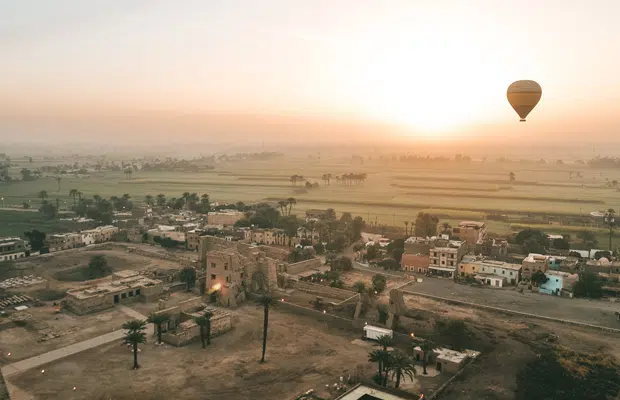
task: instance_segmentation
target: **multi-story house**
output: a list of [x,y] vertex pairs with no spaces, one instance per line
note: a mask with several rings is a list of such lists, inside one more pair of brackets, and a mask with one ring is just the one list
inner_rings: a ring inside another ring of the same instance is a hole
[[463,221],[459,223],[458,228],[453,228],[453,234],[459,237],[459,240],[466,241],[468,248],[473,250],[478,242],[482,241],[486,237],[487,227],[484,222],[472,221]]
[[80,247],[84,245],[82,238],[82,234],[78,233],[64,233],[62,234],[52,234],[46,237],[46,241],[50,252],[71,249]]
[[198,250],[200,242],[200,237],[204,232],[203,230],[199,229],[193,229],[195,230],[190,230],[186,232],[187,249],[190,250]]
[[467,246],[466,241],[457,241],[451,240],[439,239],[435,241],[434,245],[429,251],[429,256],[430,260],[429,265],[429,274],[441,277],[454,278],[456,274],[459,263],[463,257],[467,252]]
[[514,264],[505,262],[488,259],[484,257],[478,257],[469,255],[465,255],[461,261],[458,269],[460,277],[464,277],[469,276],[474,278],[479,277],[481,281],[486,276],[493,276],[499,278],[503,281],[503,284],[508,284],[515,285],[519,283],[521,275],[522,266],[518,264]]
[[481,254],[484,256],[499,257],[503,257],[507,256],[508,252],[508,243],[506,239],[492,238],[486,238],[479,242],[476,246],[476,254]]
[[5,237],[0,239],[0,261],[4,261],[15,260],[21,258],[26,257],[26,242],[22,239],[18,237]]
[[82,241],[84,245],[107,242],[107,241],[111,241],[114,234],[119,232],[119,228],[111,225],[102,226],[80,232],[82,236]]
[[548,263],[550,256],[533,253],[531,253],[522,261],[522,279],[531,279],[531,277],[535,272],[540,271],[544,273],[548,270]]

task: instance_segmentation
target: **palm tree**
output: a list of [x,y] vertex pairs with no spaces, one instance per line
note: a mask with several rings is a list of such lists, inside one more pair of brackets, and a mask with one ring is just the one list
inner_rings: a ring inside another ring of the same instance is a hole
[[297,203],[296,199],[292,197],[291,197],[287,199],[287,202],[289,207],[288,211],[288,215],[290,215],[291,214],[292,206]]
[[278,200],[278,205],[281,211],[282,215],[286,215],[286,213],[285,211],[287,207],[288,203],[286,200],[280,200],[279,202]]
[[260,363],[265,363],[265,357],[267,338],[269,311],[271,307],[275,306],[277,300],[268,295],[263,295],[257,302],[257,306],[262,306],[264,310],[263,333],[262,351],[262,355]]
[[298,179],[298,175],[292,175],[290,178],[291,183],[295,186],[296,186]]
[[75,189],[71,189],[69,193],[69,196],[73,198],[74,208],[76,207],[76,198],[78,194],[78,191]]
[[378,344],[382,347],[383,351],[387,351],[389,346],[390,348],[393,344],[393,340],[392,336],[386,335],[380,335],[376,340],[377,344]]
[[445,222],[442,225],[443,230],[442,233],[447,234],[451,234],[451,230],[452,228],[449,223]]
[[58,176],[55,178],[57,182],[57,190],[59,193],[60,189],[60,183],[62,178],[59,176]]
[[143,320],[130,320],[122,325],[122,328],[128,330],[123,338],[123,345],[129,345],[133,347],[134,362],[133,369],[138,369],[139,366],[137,358],[138,348],[138,344],[146,343],[146,335],[145,331],[147,322]]
[[409,221],[404,221],[405,229],[405,235],[407,238],[408,234],[408,231]]
[[40,197],[42,201],[43,204],[48,197],[48,194],[46,190],[41,190],[38,195],[39,199]]
[[616,212],[613,208],[609,208],[606,212],[605,214],[605,218],[604,219],[609,228],[609,251],[613,250],[612,249],[612,244],[613,228],[615,227],[616,223],[615,216]]
[[329,174],[326,174],[327,184],[329,187],[330,183],[330,182],[332,178],[332,174],[331,173],[327,173]]
[[389,353],[387,351],[381,350],[375,350],[369,353],[369,362],[376,362],[378,367],[378,375],[381,376],[383,375],[383,367],[386,363],[389,357]]
[[161,193],[157,195],[157,205],[160,206],[164,206],[166,203],[166,196],[162,193]]
[[206,335],[206,344],[210,346],[211,334],[211,318],[213,317],[213,313],[212,312],[208,310],[204,312],[202,317],[203,317],[205,321]]
[[188,201],[189,196],[190,198],[190,193],[188,192],[184,192],[182,195],[182,197],[185,202],[185,207],[187,211]]
[[78,201],[80,202],[82,201],[82,197],[83,193],[80,191],[77,192]]
[[96,204],[97,204],[101,203],[102,199],[102,197],[100,195],[96,194],[92,196],[94,197],[93,198]]
[[159,345],[160,344],[162,343],[161,335],[162,333],[162,324],[170,320],[170,316],[166,314],[150,314],[147,320],[148,323],[153,323],[156,327],[156,331]]
[[509,175],[509,180],[512,181],[510,182],[515,181],[516,177],[514,172],[510,172]]
[[149,206],[152,205],[153,200],[153,196],[149,194],[148,193],[145,197],[145,201]]
[[411,358],[402,352],[397,350],[392,352],[387,370],[392,373],[392,375],[396,377],[395,388],[399,388],[400,383],[402,375],[408,376],[412,381],[416,373],[415,366]]
[[427,370],[426,370],[429,357],[430,353],[433,351],[436,346],[436,344],[429,340],[425,340],[424,342],[419,345],[420,348],[423,354],[422,362],[423,370],[423,374],[427,376]]

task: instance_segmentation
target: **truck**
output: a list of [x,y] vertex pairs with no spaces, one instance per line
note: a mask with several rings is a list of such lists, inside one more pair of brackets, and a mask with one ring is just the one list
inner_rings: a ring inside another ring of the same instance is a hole
[[383,328],[370,325],[365,325],[363,328],[364,333],[362,339],[366,340],[370,339],[371,340],[375,340],[381,336],[386,336],[393,337],[393,331],[390,329]]

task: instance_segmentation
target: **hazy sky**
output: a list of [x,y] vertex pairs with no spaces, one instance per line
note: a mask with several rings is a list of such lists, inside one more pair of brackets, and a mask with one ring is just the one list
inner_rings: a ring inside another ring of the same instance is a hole
[[[618,51],[620,0],[605,0],[173,0],[0,0],[0,135],[75,134],[90,129],[112,129],[144,133],[158,126],[176,127],[176,122],[152,123],[178,114],[235,114],[213,126],[208,117],[185,122],[188,132],[246,134],[255,128],[252,118],[239,125],[243,114],[271,114],[270,123],[260,128],[260,133],[279,135],[277,114],[297,115],[324,121],[326,117],[347,121],[373,121],[404,126],[397,134],[414,137],[464,137],[480,133],[534,137],[563,133],[567,137],[609,138],[620,130],[620,55]],[[508,84],[517,79],[535,79],[543,86],[543,99],[524,124],[520,123],[504,96]],[[289,121],[286,130],[302,123]],[[303,135],[313,134],[308,127]],[[339,131],[335,126],[328,135]]]

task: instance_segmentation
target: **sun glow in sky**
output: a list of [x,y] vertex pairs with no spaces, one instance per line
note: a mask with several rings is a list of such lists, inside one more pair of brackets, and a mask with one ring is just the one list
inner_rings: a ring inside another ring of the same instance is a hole
[[560,131],[599,124],[620,127],[620,113],[608,104],[620,100],[620,57],[617,50],[620,28],[615,19],[620,13],[620,2],[613,0],[371,0],[183,0],[55,0],[0,0],[0,76],[7,78],[0,88],[0,119],[25,110],[34,113],[64,108],[78,114],[100,109],[131,110],[153,109],[184,113],[232,111],[236,112],[335,116],[405,125],[412,137],[455,137],[473,126],[488,124],[512,126],[519,120],[506,101],[505,90],[514,79],[535,79],[543,86],[543,98],[527,121]]

